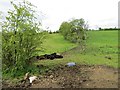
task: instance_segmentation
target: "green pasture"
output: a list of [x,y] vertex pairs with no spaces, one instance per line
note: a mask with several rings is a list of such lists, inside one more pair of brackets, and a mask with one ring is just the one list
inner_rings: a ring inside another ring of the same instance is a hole
[[[56,66],[60,64],[64,65],[68,62],[76,62],[76,64],[80,64],[97,65],[105,65],[117,68],[118,66],[118,31],[87,31],[88,37],[87,41],[86,42],[86,47],[85,51],[81,51],[81,49],[79,45],[71,43],[68,41],[64,40],[64,38],[59,34],[51,34],[47,37],[45,42],[43,44],[44,47],[45,45],[46,51],[41,54],[57,52],[61,53],[67,51],[67,53],[65,54],[63,59],[47,60],[43,61],[39,61],[34,64],[42,64],[47,66],[50,67]],[[76,49],[70,50],[70,49],[74,47],[76,47]],[[105,57],[110,57],[110,59],[109,59]]]
[[64,40],[64,37],[62,35],[58,34],[47,34],[46,38],[43,43],[43,45],[42,45],[44,50],[42,51],[44,52],[39,52],[39,55],[44,54],[48,54],[56,52],[59,53],[64,52],[73,48],[77,46],[77,45],[68,41]]

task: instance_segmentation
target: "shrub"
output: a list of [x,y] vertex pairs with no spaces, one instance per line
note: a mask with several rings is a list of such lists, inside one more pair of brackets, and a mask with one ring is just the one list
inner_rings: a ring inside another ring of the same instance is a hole
[[31,8],[35,7],[30,3],[24,0],[18,4],[14,3],[16,2],[11,2],[12,6],[13,6],[14,10],[9,10],[8,12],[8,16],[6,17],[6,21],[4,21],[2,28],[2,43],[3,41],[2,48],[2,55],[3,69],[3,73],[11,72],[11,75],[16,76],[17,74],[17,72],[22,72],[20,73],[26,72],[28,71],[28,67],[31,65],[30,60],[29,58],[33,56],[35,54],[37,46],[42,45],[42,42],[44,38],[44,32],[43,34],[40,28],[40,22],[37,22],[35,15],[35,11]]

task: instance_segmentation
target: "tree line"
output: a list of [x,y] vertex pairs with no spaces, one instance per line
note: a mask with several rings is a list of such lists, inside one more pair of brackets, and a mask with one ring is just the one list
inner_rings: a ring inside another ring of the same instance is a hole
[[120,30],[120,28],[115,28],[117,27],[113,28],[99,28],[99,31],[107,31],[116,30]]

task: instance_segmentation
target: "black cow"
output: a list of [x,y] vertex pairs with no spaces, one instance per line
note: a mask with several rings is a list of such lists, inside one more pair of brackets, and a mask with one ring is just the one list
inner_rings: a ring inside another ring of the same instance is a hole
[[55,53],[50,54],[55,57],[53,58],[63,58],[63,56],[62,55],[58,55]]
[[61,55],[56,55],[55,58],[63,58],[63,56]]
[[50,55],[46,54],[43,56],[47,59],[49,59],[53,60],[54,59],[54,55]]
[[42,60],[47,58],[43,57],[45,56],[43,55],[39,56],[36,56],[36,59]]
[[51,54],[47,54],[39,56],[36,56],[36,59],[42,60],[43,59],[48,59],[52,60],[56,58],[63,58],[63,56],[61,55],[57,55],[57,53],[53,53]]

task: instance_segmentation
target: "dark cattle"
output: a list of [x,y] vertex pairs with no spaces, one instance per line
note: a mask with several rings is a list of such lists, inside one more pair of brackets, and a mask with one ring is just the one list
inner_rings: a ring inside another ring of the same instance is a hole
[[44,55],[40,55],[42,56],[36,56],[36,59],[40,60],[45,59]]
[[48,55],[46,54],[44,55],[46,59],[50,59],[53,60],[54,59],[54,55]]
[[40,56],[36,56],[36,59],[39,59]]
[[55,55],[55,58],[63,58],[63,56],[61,55]]
[[44,56],[46,59],[50,59],[50,55],[46,54]]
[[50,54],[54,56],[57,54],[55,53]]
[[49,59],[53,60],[55,58],[54,55],[50,55],[50,58]]
[[56,53],[52,53],[51,56],[55,58],[63,58],[63,56],[61,55],[57,55]]
[[54,60],[52,59],[59,58],[63,58],[63,56],[62,55],[58,55],[55,53],[51,53],[53,54],[47,54],[39,56],[36,56],[36,59],[40,60],[47,59]]
[[53,55],[44,54],[46,55],[43,56],[47,59],[49,59],[53,60],[54,59]]
[[45,59],[47,59],[43,56],[45,55],[41,55],[39,58],[40,60]]

